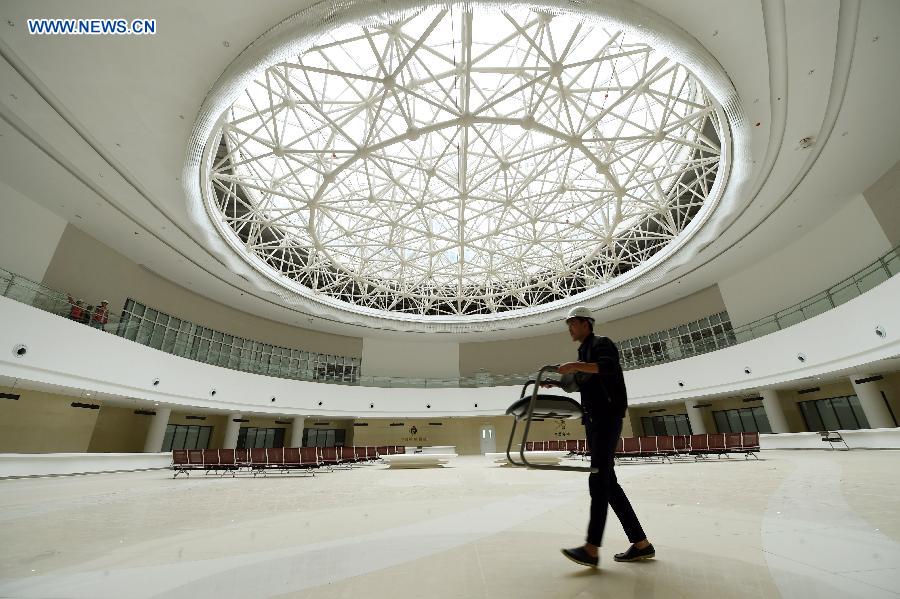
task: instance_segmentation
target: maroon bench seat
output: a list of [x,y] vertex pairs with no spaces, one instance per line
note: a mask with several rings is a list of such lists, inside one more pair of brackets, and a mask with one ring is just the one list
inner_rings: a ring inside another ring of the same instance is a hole
[[266,469],[269,465],[267,453],[265,448],[251,448],[249,451],[249,457],[247,465],[255,476],[259,473],[265,474]]
[[322,464],[327,467],[332,467],[340,463],[337,447],[321,447],[320,450],[320,460]]
[[640,436],[638,438],[640,449],[640,453],[641,457],[654,457],[659,455],[657,436]]
[[708,435],[704,434],[692,434],[689,441],[690,445],[689,453],[698,457],[705,457],[709,450]]
[[666,435],[666,436],[656,436],[657,448],[656,455],[666,458],[678,455],[678,453],[675,447],[675,437]]
[[719,457],[728,453],[725,441],[725,433],[714,433],[707,435],[708,453],[717,455]]

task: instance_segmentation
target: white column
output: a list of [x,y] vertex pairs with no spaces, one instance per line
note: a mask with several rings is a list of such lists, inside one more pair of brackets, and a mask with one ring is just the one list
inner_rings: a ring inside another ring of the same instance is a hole
[[686,400],[685,404],[691,428],[693,434],[706,434],[707,432],[703,416],[702,409],[694,407],[698,400]]
[[790,431],[783,409],[780,396],[777,390],[773,389],[762,389],[758,391],[763,401],[763,406],[772,431],[774,433],[788,433]]
[[871,429],[872,428],[893,428],[895,425],[885,400],[881,394],[881,380],[862,383],[857,383],[856,380],[867,378],[872,375],[860,374],[850,375],[850,380]]
[[297,416],[293,418],[290,441],[290,447],[300,447],[303,439],[303,435],[305,420],[305,418],[301,416]]
[[168,422],[171,412],[171,408],[165,408],[157,407],[155,411],[156,413],[153,417],[145,440],[144,453],[156,453],[161,452],[164,438]]
[[223,444],[223,449],[234,449],[236,448],[241,422],[235,422],[235,420],[241,418],[241,414],[229,414],[226,426]]

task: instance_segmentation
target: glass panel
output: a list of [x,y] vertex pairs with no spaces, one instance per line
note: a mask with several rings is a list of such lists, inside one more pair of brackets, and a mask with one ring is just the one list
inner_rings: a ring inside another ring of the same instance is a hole
[[648,417],[641,417],[642,432],[644,436],[648,436],[653,434],[653,423],[652,418]]
[[727,410],[726,415],[728,419],[728,423],[730,428],[730,432],[743,432],[743,427],[740,416],[738,410]]
[[777,318],[781,328],[785,328],[803,321],[803,313],[798,309],[794,309],[783,314],[779,313]]
[[152,328],[154,325],[146,320],[141,320],[140,323],[138,332],[135,341],[140,344],[147,345],[150,339],[152,331]]
[[717,432],[731,432],[726,415],[723,411],[715,411],[714,414],[715,423],[716,423]]
[[213,342],[209,342],[209,351],[207,355],[207,362],[214,365],[218,364],[221,348],[221,343]]
[[837,417],[840,429],[853,430],[858,429],[859,425],[848,401],[847,397],[839,397],[835,398],[832,398],[831,403]]
[[762,406],[752,408],[752,411],[758,431],[762,433],[772,433],[771,428],[765,410]]
[[187,426],[178,425],[176,428],[173,440],[173,449],[185,449],[185,441],[187,434]]
[[177,336],[177,331],[174,329],[167,328],[161,350],[170,353],[174,353],[176,334]]
[[830,289],[832,300],[836,306],[842,304],[859,295],[859,291],[853,281],[848,281],[850,282],[842,283],[838,287]]
[[284,447],[284,437],[285,429],[281,428],[276,428],[278,429],[274,429],[275,433],[273,444],[273,447],[279,448],[280,447]]
[[895,252],[890,254],[884,259],[888,270],[892,276],[900,273],[900,252]]
[[653,416],[653,430],[652,435],[666,435],[664,418],[663,416]]
[[233,369],[238,369],[240,364],[240,360],[241,348],[238,346],[231,346],[229,358],[227,363],[227,367]]
[[326,436],[325,447],[335,447],[335,430],[330,429],[326,431]]
[[185,449],[196,449],[199,435],[199,426],[187,426],[187,434],[185,440]]
[[871,428],[865,415],[862,409],[858,398],[856,395],[848,396],[848,402],[861,428]]
[[757,432],[757,428],[755,420],[753,416],[752,409],[740,409],[739,412],[743,432]]
[[689,435],[693,433],[691,428],[689,419],[686,414],[680,414],[676,416],[677,434],[684,435]]
[[199,346],[196,353],[196,360],[203,362],[207,362],[210,342],[206,338],[201,338],[199,342]]
[[175,425],[167,425],[162,447],[162,451],[167,452],[172,450],[173,446],[172,446],[175,429]]
[[335,444],[343,446],[345,443],[345,439],[346,431],[343,429],[339,429],[335,431]]
[[773,318],[768,318],[752,325],[752,334],[754,338],[773,333],[779,330],[779,326]]
[[125,330],[123,335],[126,340],[136,341],[140,323],[140,321],[134,318],[130,318],[125,326]]
[[831,302],[826,295],[821,295],[803,306],[803,316],[806,318],[811,318],[831,309]]
[[865,270],[854,277],[856,279],[858,288],[864,293],[887,280],[888,276],[884,269],[881,267],[880,262],[876,264],[872,265]]
[[154,328],[148,345],[155,349],[161,349],[166,330],[163,325],[157,324]]
[[212,427],[200,427],[200,432],[197,444],[197,449],[205,449],[209,448],[209,439],[212,431]]
[[799,402],[800,409],[806,423],[809,431],[816,432],[823,431],[825,427],[822,422],[818,412],[815,407],[814,402],[811,401]]
[[246,448],[256,448],[256,437],[257,429],[249,427],[245,429],[247,431],[245,441]]
[[674,435],[678,434],[678,432],[675,420],[675,416],[670,415],[665,417],[665,435]]
[[264,447],[269,448],[274,447],[275,429],[269,428],[265,430],[265,436]]
[[815,401],[815,405],[819,412],[820,417],[826,430],[837,430],[841,427],[838,419],[829,399]]

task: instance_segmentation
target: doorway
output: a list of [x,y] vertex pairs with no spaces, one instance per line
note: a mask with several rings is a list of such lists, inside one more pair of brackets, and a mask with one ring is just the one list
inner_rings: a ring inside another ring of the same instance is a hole
[[496,453],[495,431],[493,425],[481,425],[480,452],[483,455],[487,453]]

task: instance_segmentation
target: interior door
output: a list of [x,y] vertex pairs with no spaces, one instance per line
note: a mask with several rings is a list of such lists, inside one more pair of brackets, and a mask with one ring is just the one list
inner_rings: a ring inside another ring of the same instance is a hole
[[480,452],[482,455],[488,453],[495,453],[496,451],[495,431],[493,425],[482,425],[481,429],[480,448]]

